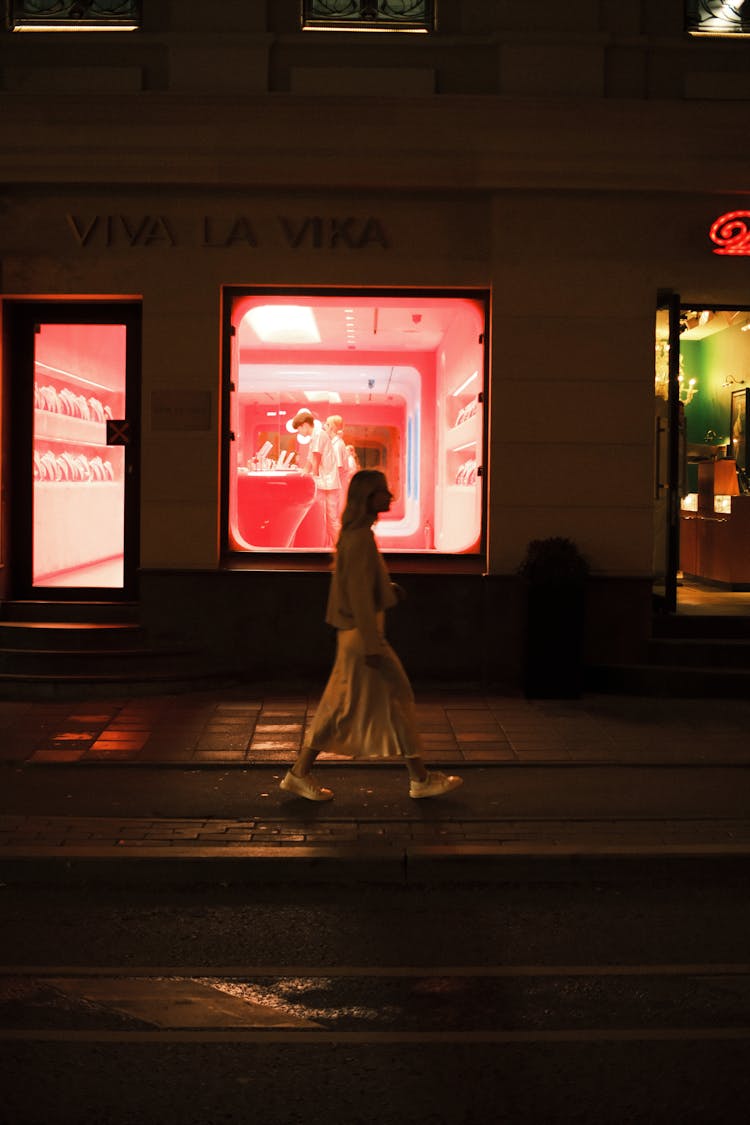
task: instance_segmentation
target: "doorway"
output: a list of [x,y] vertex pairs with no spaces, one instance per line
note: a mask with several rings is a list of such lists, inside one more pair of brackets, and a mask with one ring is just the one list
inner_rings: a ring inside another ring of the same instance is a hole
[[657,604],[668,611],[686,614],[747,615],[750,611],[750,463],[746,438],[747,410],[750,399],[750,309],[682,302],[675,296],[663,302],[657,314],[655,400],[656,466],[654,587]]
[[140,366],[140,306],[132,302],[8,301],[5,322],[7,399],[13,421],[9,464],[11,593],[14,598],[66,600],[122,599],[133,595],[138,558],[138,437]]

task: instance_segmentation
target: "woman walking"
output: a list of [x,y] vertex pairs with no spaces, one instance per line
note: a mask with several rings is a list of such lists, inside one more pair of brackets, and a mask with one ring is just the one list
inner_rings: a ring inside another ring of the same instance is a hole
[[309,773],[318,753],[327,749],[356,758],[403,759],[408,771],[410,798],[436,797],[462,785],[462,778],[427,769],[423,763],[421,740],[416,726],[413,693],[401,662],[384,636],[384,612],[399,600],[398,589],[391,582],[371,529],[380,514],[389,510],[392,499],[385,476],[376,470],[360,470],[351,478],[336,553],[325,621],[337,629],[337,647],[334,665],[307,738],[295,762],[279,784],[283,791],[314,801],[328,801],[334,796],[331,790],[317,785]]

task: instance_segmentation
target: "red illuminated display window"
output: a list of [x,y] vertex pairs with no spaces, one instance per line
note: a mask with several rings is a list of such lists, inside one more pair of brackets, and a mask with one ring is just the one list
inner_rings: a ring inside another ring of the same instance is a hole
[[68,587],[83,586],[121,588],[123,584],[125,473],[124,447],[113,447],[107,444],[107,421],[123,418],[126,394],[126,328],[124,324],[51,324],[39,324],[34,340],[33,503],[33,585],[45,587]]
[[481,296],[353,293],[341,295],[252,293],[231,298],[232,349],[230,382],[229,547],[236,551],[329,551],[334,544],[348,480],[357,467],[383,470],[395,495],[391,511],[379,519],[375,531],[382,549],[397,552],[465,554],[479,552],[482,526],[482,481],[485,303]]

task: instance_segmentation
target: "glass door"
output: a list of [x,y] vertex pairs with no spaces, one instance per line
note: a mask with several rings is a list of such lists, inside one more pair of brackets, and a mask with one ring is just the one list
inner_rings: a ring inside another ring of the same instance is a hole
[[16,306],[11,327],[15,417],[26,419],[19,428],[14,491],[13,539],[18,541],[14,585],[26,596],[98,595],[121,596],[131,593],[137,560],[137,381],[139,307],[128,304],[43,303]]

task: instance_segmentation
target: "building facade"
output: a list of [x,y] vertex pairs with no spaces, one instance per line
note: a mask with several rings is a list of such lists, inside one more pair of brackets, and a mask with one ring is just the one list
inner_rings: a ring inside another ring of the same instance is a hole
[[8,4],[0,45],[0,296],[2,300],[2,597],[7,601],[132,600],[152,638],[195,645],[208,668],[249,676],[322,675],[332,642],[322,622],[331,541],[323,520],[324,485],[304,470],[309,447],[291,423],[301,410],[312,412],[315,432],[338,416],[352,463],[386,470],[397,497],[379,532],[381,546],[410,596],[410,609],[394,617],[391,632],[416,677],[518,683],[524,640],[524,592],[516,573],[531,540],[570,538],[587,561],[586,662],[593,666],[639,661],[651,634],[654,607],[675,612],[678,569],[713,588],[750,589],[750,542],[745,546],[744,392],[750,378],[750,162],[742,142],[750,92],[742,6],[605,0],[527,3],[444,0],[415,7],[427,30],[326,24],[363,5],[147,0],[131,6],[135,30],[105,28],[118,4],[71,5],[103,20],[101,30],[21,29],[27,4]]

